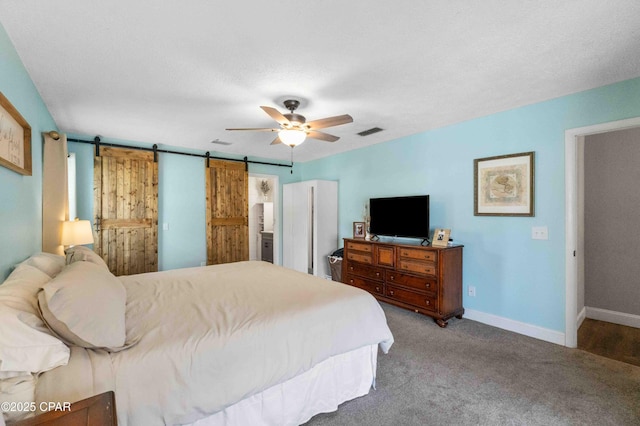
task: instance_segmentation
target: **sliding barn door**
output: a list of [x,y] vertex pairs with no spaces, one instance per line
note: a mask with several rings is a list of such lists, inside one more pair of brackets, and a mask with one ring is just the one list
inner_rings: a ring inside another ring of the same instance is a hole
[[94,222],[97,232],[97,236],[93,250],[102,257],[115,275],[128,275],[158,270],[157,235],[158,210],[157,206],[158,196],[158,164],[154,160],[152,152],[106,147],[100,147],[100,156],[94,157]]
[[214,160],[209,160],[209,166],[205,172],[206,180],[206,216],[207,238],[207,265],[249,260],[248,207],[248,174],[245,163]]

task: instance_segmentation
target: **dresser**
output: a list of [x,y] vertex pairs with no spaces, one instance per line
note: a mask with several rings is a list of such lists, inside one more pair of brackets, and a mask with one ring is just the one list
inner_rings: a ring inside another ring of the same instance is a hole
[[453,317],[462,318],[464,311],[462,304],[462,259],[463,245],[458,245],[440,248],[408,243],[397,244],[392,242],[374,241],[346,238],[344,242],[344,251],[342,277],[342,282],[368,291],[379,300],[432,317],[440,327],[446,327],[449,319]]

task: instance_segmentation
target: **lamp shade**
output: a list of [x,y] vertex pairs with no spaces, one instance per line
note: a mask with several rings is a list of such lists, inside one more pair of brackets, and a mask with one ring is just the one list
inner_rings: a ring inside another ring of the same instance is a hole
[[94,242],[91,224],[90,220],[80,220],[76,219],[75,221],[66,221],[62,223],[62,228],[61,245],[67,246],[74,245],[91,244]]
[[278,134],[280,139],[283,143],[292,147],[296,146],[300,144],[304,141],[306,137],[306,133],[302,130],[294,129],[284,129],[280,130]]

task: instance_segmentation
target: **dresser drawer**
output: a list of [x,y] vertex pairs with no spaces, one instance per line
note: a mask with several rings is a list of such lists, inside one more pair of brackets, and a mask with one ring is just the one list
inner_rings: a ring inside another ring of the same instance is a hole
[[395,265],[395,247],[391,246],[387,246],[377,245],[375,251],[375,261],[376,265],[380,266],[393,268]]
[[351,261],[364,263],[367,264],[371,265],[373,262],[373,257],[371,253],[353,252],[349,251],[348,253],[347,251],[347,259]]
[[363,277],[382,281],[384,278],[384,271],[380,269],[374,267],[370,267],[360,264],[353,262],[349,262],[347,266],[347,273]]
[[347,244],[347,249],[349,250],[353,250],[371,253],[373,252],[372,244],[368,243],[362,243],[350,241],[348,241]]
[[422,291],[431,292],[437,292],[437,283],[435,278],[427,278],[408,275],[401,273],[393,271],[386,271],[386,282],[395,284],[400,285]]
[[422,308],[434,311],[437,311],[437,298],[431,295],[418,293],[411,291],[402,289],[391,285],[387,285],[385,295],[390,298],[399,301]]
[[359,288],[363,289],[372,293],[383,295],[384,293],[384,285],[379,282],[375,282],[364,279],[350,274],[348,274],[345,283]]
[[437,252],[433,251],[419,249],[407,248],[401,247],[399,253],[401,258],[406,258],[411,259],[428,261],[434,263],[436,262],[437,256]]
[[436,271],[435,264],[427,262],[418,261],[412,260],[400,259],[398,269],[402,271],[428,275],[435,275]]

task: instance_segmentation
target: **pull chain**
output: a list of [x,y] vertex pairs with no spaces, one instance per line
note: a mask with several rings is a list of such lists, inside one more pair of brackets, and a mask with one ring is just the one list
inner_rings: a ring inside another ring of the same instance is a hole
[[293,150],[294,146],[292,144],[291,147],[291,169],[290,174],[293,174]]

